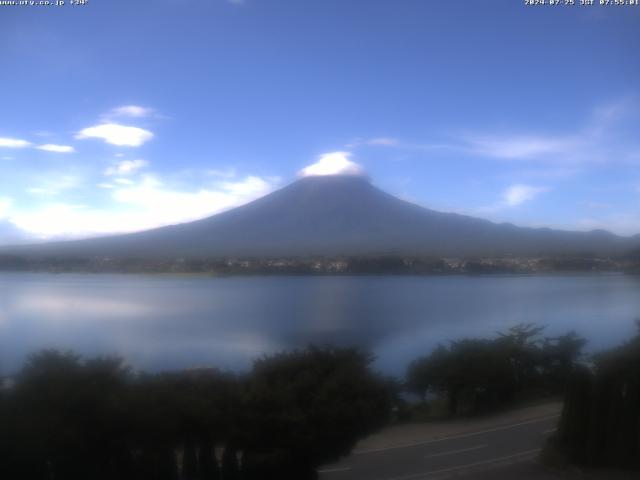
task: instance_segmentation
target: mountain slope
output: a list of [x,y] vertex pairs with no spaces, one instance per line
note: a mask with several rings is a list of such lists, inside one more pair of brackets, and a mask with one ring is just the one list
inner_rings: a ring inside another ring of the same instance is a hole
[[510,224],[498,224],[472,217],[429,210],[399,199],[379,190],[364,178],[355,176],[325,176],[304,178],[247,205],[198,221],[131,234],[71,242],[13,248],[13,252],[34,255],[82,256],[191,257],[332,255],[369,254],[417,254],[447,256],[470,255],[547,255],[592,253],[604,255],[622,253],[640,242],[602,231],[584,232],[570,232],[545,229],[520,228]]

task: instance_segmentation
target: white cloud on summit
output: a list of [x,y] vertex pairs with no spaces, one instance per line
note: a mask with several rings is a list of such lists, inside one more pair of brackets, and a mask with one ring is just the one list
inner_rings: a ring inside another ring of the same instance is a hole
[[118,146],[138,147],[150,140],[154,136],[152,132],[138,127],[128,126],[112,123],[105,123],[87,128],[80,131],[75,138],[79,139],[94,138],[99,138],[110,144]]
[[337,151],[320,155],[317,162],[304,168],[299,172],[299,176],[305,177],[312,176],[341,175],[349,175],[362,176],[366,175],[364,168],[360,165],[350,160],[351,152]]

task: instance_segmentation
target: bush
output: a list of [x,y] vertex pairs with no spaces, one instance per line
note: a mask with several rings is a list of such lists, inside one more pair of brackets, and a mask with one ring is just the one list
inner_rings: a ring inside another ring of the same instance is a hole
[[85,361],[71,353],[44,351],[29,358],[11,390],[0,390],[0,423],[4,432],[0,437],[0,478],[18,478],[26,480],[124,479],[147,480],[177,480],[178,476],[187,480],[230,480],[238,478],[241,470],[244,479],[296,479],[313,478],[316,466],[349,453],[357,440],[382,425],[391,411],[391,390],[389,382],[370,371],[371,357],[355,349],[309,349],[258,359],[249,375],[241,377],[211,369],[149,375],[134,375],[117,358],[99,358]]

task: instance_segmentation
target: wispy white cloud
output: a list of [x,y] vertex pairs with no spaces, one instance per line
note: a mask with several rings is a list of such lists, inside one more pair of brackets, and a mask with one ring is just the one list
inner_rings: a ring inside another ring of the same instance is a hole
[[503,204],[509,207],[515,207],[534,199],[540,194],[549,190],[545,187],[537,187],[521,184],[516,184],[508,187],[503,194]]
[[135,183],[134,181],[128,178],[116,178],[113,182],[119,185],[134,185]]
[[395,146],[399,144],[399,140],[395,138],[389,137],[376,137],[378,138],[373,138],[366,141],[367,145],[378,146]]
[[213,176],[211,177],[216,177],[228,179],[233,178],[238,174],[235,168],[226,168],[224,169],[210,169],[206,171],[206,175]]
[[0,219],[7,217],[10,208],[13,203],[13,199],[6,197],[0,197]]
[[538,158],[542,156],[554,155],[555,156],[569,154],[582,147],[580,139],[571,138],[536,136],[486,136],[470,136],[465,139],[466,144],[464,148],[475,154],[502,159],[512,160]]
[[136,105],[124,105],[115,108],[110,111],[106,116],[107,118],[112,117],[118,116],[122,116],[138,118],[142,118],[151,116],[155,114],[155,109]]
[[529,168],[519,168],[507,170],[505,169],[504,173],[500,175],[500,178],[514,179],[518,181],[557,181],[565,180],[573,178],[583,173],[587,170],[583,166],[577,165],[536,165]]
[[352,175],[361,176],[366,175],[364,168],[360,165],[350,160],[352,153],[343,151],[336,151],[327,153],[320,155],[318,161],[304,168],[299,172],[299,176],[305,177],[312,176],[343,175]]
[[101,139],[110,144],[118,146],[138,147],[142,145],[153,138],[153,133],[147,130],[137,127],[124,125],[113,123],[104,123],[102,124],[86,128],[78,132],[75,138],[79,139],[94,138]]
[[148,174],[139,182],[129,187],[118,189],[112,197],[118,202],[141,207],[154,211],[165,219],[162,223],[172,223],[176,221],[184,221],[202,217],[240,204],[268,193],[273,187],[267,180],[254,176],[250,176],[235,182],[223,182],[215,185],[215,188],[204,188],[194,192],[188,192],[167,188],[159,178]]
[[447,142],[437,141],[422,141],[418,142],[410,141],[393,137],[378,137],[366,138],[358,137],[351,140],[343,147],[350,150],[364,148],[386,148],[401,151],[405,153],[420,153],[443,152],[462,152],[469,150],[469,146],[464,144],[461,135]]
[[272,188],[271,186],[275,182],[270,178],[263,178],[255,176],[249,176],[239,181],[227,181],[219,183],[218,186],[225,194],[230,196],[230,198],[256,198],[269,192]]
[[141,159],[136,159],[134,160],[127,160],[119,162],[106,169],[104,173],[107,176],[124,176],[132,174],[149,165],[148,161]]
[[12,215],[12,220],[17,226],[42,238],[68,237],[77,238],[87,236],[138,231],[165,225],[185,222],[205,217],[238,206],[268,193],[274,189],[276,185],[267,179],[253,176],[249,176],[235,182],[224,182],[194,191],[171,188],[156,176],[146,175],[138,181],[131,181],[126,185],[111,183],[104,185],[113,202],[109,207],[97,208],[81,204],[60,202],[44,204],[40,207],[21,211]]
[[28,147],[32,145],[31,143],[25,140],[5,137],[0,137],[0,147],[9,148],[24,148]]
[[72,153],[76,151],[73,146],[64,145],[50,144],[44,144],[36,147],[37,149],[50,152],[59,153]]
[[482,206],[461,211],[460,213],[485,216],[488,215],[492,216],[496,214],[503,213],[508,210],[516,208],[528,202],[532,201],[541,194],[550,191],[549,187],[543,186],[535,186],[524,184],[512,184],[503,190],[498,200],[492,204],[486,206]]
[[638,96],[628,96],[594,109],[584,124],[574,129],[565,129],[565,133],[545,132],[542,128],[537,132],[530,128],[525,132],[516,130],[497,132],[472,130],[448,135],[449,140],[445,142],[428,141],[410,142],[391,137],[365,138],[354,139],[347,148],[354,148],[364,146],[383,146],[417,152],[424,152],[436,150],[504,161],[518,161],[522,163],[536,163],[546,168],[550,166],[557,169],[559,165],[565,166],[564,174],[570,166],[576,171],[577,166],[586,166],[598,164],[637,164],[640,160],[639,152],[640,148],[638,122],[623,121],[633,117],[637,119],[640,103]]
[[632,112],[637,110],[640,98],[636,95],[628,95],[595,108],[592,114],[592,119],[590,128],[593,133],[600,134],[611,124],[624,119]]
[[373,137],[369,138],[361,137],[357,137],[350,140],[344,147],[348,149],[353,149],[361,147],[393,147],[404,148],[408,146],[402,141],[396,138],[388,136],[382,136],[380,137]]
[[505,160],[535,161],[562,164],[624,163],[631,161],[639,148],[637,122],[620,123],[624,118],[638,114],[638,97],[628,96],[611,103],[595,108],[586,124],[581,128],[565,134],[534,134],[530,133],[502,134],[475,134],[463,135],[460,143],[457,147],[471,154]]
[[70,174],[64,174],[62,175],[49,175],[37,179],[32,186],[26,188],[26,192],[33,195],[44,196],[55,196],[65,191],[74,189],[82,185],[82,180],[79,176]]

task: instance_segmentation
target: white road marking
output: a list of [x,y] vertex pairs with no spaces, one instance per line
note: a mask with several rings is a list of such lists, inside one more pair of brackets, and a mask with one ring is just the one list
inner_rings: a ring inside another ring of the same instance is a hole
[[514,428],[525,425],[542,422],[548,420],[559,417],[561,414],[555,414],[535,419],[514,424],[487,429],[480,431],[457,435],[448,436],[430,440],[381,448],[368,449],[364,450],[354,451],[352,455],[358,455],[407,448],[451,440],[466,438],[483,434]]
[[342,472],[351,470],[351,467],[337,467],[335,468],[331,468],[318,470],[317,472],[320,473],[331,473]]
[[480,445],[472,447],[461,449],[444,452],[440,453],[432,454],[424,456],[424,458],[429,458],[445,456],[450,455],[472,451],[488,447],[487,443],[482,445]]
[[[498,463],[520,457],[525,457],[540,452],[542,449],[536,449],[532,450],[529,450],[506,456],[496,458],[453,467],[430,471],[414,474],[386,479],[387,480],[408,480],[425,478],[429,476],[452,472],[483,465],[494,463]],[[526,457],[521,459],[526,460]]]

